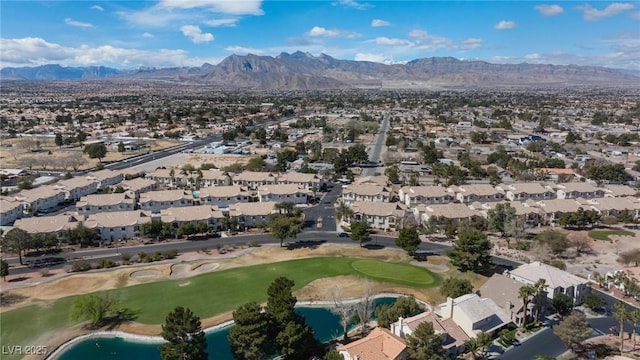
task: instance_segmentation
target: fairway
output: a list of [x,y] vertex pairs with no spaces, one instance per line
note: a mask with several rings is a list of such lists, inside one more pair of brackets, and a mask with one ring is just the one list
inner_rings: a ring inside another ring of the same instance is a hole
[[624,236],[634,236],[634,233],[629,231],[617,229],[615,230],[592,230],[588,232],[588,236],[595,240],[607,241],[611,241],[612,240],[608,237],[611,235]]
[[413,287],[426,287],[436,285],[436,277],[429,270],[407,264],[397,263],[389,263],[378,261],[361,259],[353,261],[352,264],[353,268],[363,276],[380,281],[401,284]]
[[[188,279],[162,281],[116,289],[110,291],[122,301],[122,307],[133,311],[137,316],[135,321],[147,324],[162,324],[167,313],[177,306],[186,306],[203,319],[234,310],[242,304],[251,301],[263,302],[267,300],[267,288],[274,279],[281,276],[287,277],[295,282],[295,291],[318,279],[347,275],[354,275],[382,282],[418,288],[426,288],[438,285],[441,279],[426,269],[404,263],[388,263],[382,261],[354,258],[319,257],[279,262],[236,268],[199,275]],[[76,297],[72,296],[49,302],[46,306],[32,305],[5,312],[0,317],[0,335],[4,344],[23,345],[31,344],[44,334],[58,331],[78,323],[71,320],[71,307]]]

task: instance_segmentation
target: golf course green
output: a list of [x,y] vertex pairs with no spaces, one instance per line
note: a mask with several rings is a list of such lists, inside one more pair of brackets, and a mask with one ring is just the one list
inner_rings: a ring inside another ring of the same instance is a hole
[[[378,260],[355,258],[327,257],[317,257],[235,268],[203,274],[186,279],[162,281],[109,290],[121,300],[121,307],[128,309],[135,314],[135,321],[146,324],[162,324],[167,313],[177,306],[186,306],[203,319],[236,309],[240,305],[250,301],[265,302],[268,285],[277,277],[286,276],[295,282],[295,291],[317,279],[348,275],[353,275],[381,282],[417,288],[427,288],[439,285],[440,278],[425,268],[414,266],[407,263],[391,263]],[[0,335],[5,345],[34,345],[45,334],[58,331],[78,323],[70,318],[75,295],[39,305],[30,305],[2,313],[0,317]]]

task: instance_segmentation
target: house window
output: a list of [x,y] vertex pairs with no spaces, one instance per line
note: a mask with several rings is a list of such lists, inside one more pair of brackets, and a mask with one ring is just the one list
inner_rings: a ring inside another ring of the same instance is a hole
[[125,231],[125,227],[121,227],[121,231]]

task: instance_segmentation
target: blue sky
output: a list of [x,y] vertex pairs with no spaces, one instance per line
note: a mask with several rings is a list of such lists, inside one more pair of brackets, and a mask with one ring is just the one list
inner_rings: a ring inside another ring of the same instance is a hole
[[640,2],[570,1],[566,2],[520,1],[366,1],[355,0],[297,1],[242,0],[59,1],[1,0],[0,5],[0,66],[31,66],[54,63],[70,66],[102,65],[120,68],[183,66],[199,66],[206,62],[215,64],[231,54],[277,55],[282,52],[304,51],[316,55],[324,53],[340,59],[398,63],[425,57],[443,56],[500,63],[535,63],[591,65],[640,70]]

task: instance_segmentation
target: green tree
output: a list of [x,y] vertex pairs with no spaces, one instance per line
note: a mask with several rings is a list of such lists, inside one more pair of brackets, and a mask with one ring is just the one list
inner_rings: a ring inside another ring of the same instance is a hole
[[3,252],[8,253],[15,253],[18,255],[20,264],[24,264],[22,258],[23,252],[30,248],[31,239],[31,235],[25,231],[19,228],[13,228],[7,232],[6,232],[2,238],[2,246]]
[[574,349],[580,345],[585,340],[591,336],[592,329],[587,321],[584,313],[578,311],[574,311],[567,316],[557,325],[553,327],[553,333],[560,338],[563,343],[570,349]]
[[588,308],[593,310],[597,310],[602,308],[604,304],[604,302],[602,298],[595,290],[591,290],[586,294],[585,295],[583,299],[583,305]]
[[337,216],[340,221],[344,221],[346,219],[350,219],[353,215],[353,211],[346,203],[342,202],[337,206],[336,211],[336,218]]
[[569,314],[572,310],[573,306],[573,300],[570,296],[563,293],[558,293],[553,296],[552,303],[553,306],[559,314],[564,316]]
[[160,353],[162,360],[204,360],[208,359],[208,355],[206,351],[207,344],[204,332],[201,326],[200,318],[194,314],[189,308],[177,307],[168,314],[162,327],[162,331],[161,335],[167,342],[159,346]]
[[141,224],[140,226],[140,230],[141,234],[152,238],[156,238],[162,235],[163,227],[163,222],[160,220],[152,220],[152,221],[145,223]]
[[280,240],[280,246],[282,247],[285,239],[295,239],[298,233],[301,231],[302,223],[300,218],[279,217],[273,216],[270,220],[268,225],[272,236]]
[[629,314],[629,310],[624,302],[620,301],[616,301],[614,304],[614,308],[613,317],[619,321],[619,325],[620,333],[619,335],[620,339],[620,351],[622,354],[624,347],[624,323],[628,320]]
[[516,213],[515,208],[511,207],[509,203],[499,203],[492,209],[488,210],[488,226],[490,231],[500,232],[502,237],[506,237],[507,236],[510,225],[514,223]]
[[118,152],[123,153],[124,153],[126,149],[125,150],[125,146],[123,142],[122,141],[118,143],[118,149],[117,147]]
[[565,233],[559,231],[551,230],[547,230],[539,235],[539,240],[542,244],[547,246],[552,253],[557,255],[562,253],[568,249],[570,245],[570,243]]
[[9,266],[8,262],[2,259],[0,259],[0,275],[3,279],[3,281],[6,281],[6,276],[10,275],[9,274]]
[[640,321],[640,310],[638,309],[634,309],[629,312],[628,316],[628,320],[631,322],[633,331],[632,335],[633,341],[633,348],[635,349],[636,345],[636,341],[637,329],[638,321]]
[[385,169],[384,173],[392,184],[399,184],[401,183],[400,176],[400,172],[398,166],[394,164],[394,165],[389,166]]
[[180,224],[179,228],[178,228],[177,232],[179,236],[187,236],[195,234],[197,231],[196,227],[190,222],[188,221]]
[[450,298],[456,298],[463,295],[473,293],[473,287],[471,283],[468,279],[462,279],[454,277],[450,277],[443,280],[440,286],[440,293],[444,296]]
[[446,360],[450,359],[442,345],[445,334],[435,334],[432,323],[428,322],[424,322],[419,324],[412,334],[407,336],[407,354],[409,359],[418,360]]
[[351,239],[358,242],[362,248],[363,243],[367,242],[371,240],[370,231],[370,227],[366,222],[362,221],[352,222],[350,227],[351,231]]
[[268,168],[267,167],[265,160],[261,157],[257,157],[251,158],[243,168],[247,171],[257,172],[264,171]]
[[60,147],[64,144],[64,140],[61,134],[60,133],[56,133],[55,136],[55,145],[59,147]]
[[94,144],[89,144],[85,146],[83,152],[89,155],[89,157],[93,159],[97,158],[101,163],[101,159],[105,157],[107,152],[106,144],[102,143],[92,143]]
[[395,244],[407,252],[411,257],[415,254],[418,248],[421,243],[417,229],[414,227],[408,227],[400,229],[399,234],[395,241]]
[[490,333],[481,332],[476,335],[476,337],[469,340],[464,344],[465,348],[469,351],[474,359],[481,359],[485,357],[487,350],[488,346],[491,344],[492,338]]
[[326,353],[322,359],[325,360],[344,360],[344,359],[337,350],[333,349],[331,349]]
[[233,312],[233,318],[235,325],[230,331],[228,337],[232,353],[236,359],[257,360],[261,360],[269,354],[269,349],[274,346],[269,344],[269,339],[267,335],[269,324],[268,318],[258,303],[251,302],[243,305]]
[[518,296],[523,302],[523,319],[521,325],[524,328],[528,322],[528,305],[535,293],[535,289],[533,285],[525,285],[520,287]]
[[492,245],[484,233],[475,228],[469,227],[464,227],[458,231],[458,240],[454,242],[453,249],[447,252],[452,264],[464,272],[468,271],[472,271],[477,273],[485,270],[492,266],[492,262],[490,252]]
[[378,324],[380,327],[389,328],[392,323],[398,320],[399,317],[407,318],[417,314],[421,309],[413,296],[402,296],[397,299],[396,302],[391,305],[383,304],[375,308],[375,313]]
[[107,318],[115,313],[120,303],[118,298],[108,292],[102,293],[95,293],[77,297],[74,301],[72,311],[72,317],[74,320],[83,319],[89,320],[91,327],[96,327],[102,324]]
[[312,328],[306,324],[305,319],[295,311],[294,307],[298,299],[291,293],[295,283],[286,277],[279,277],[272,282],[267,291],[268,295],[266,313],[270,320],[269,333],[269,338],[276,339],[277,347],[278,352],[283,355],[288,359],[307,359],[318,350],[319,345],[314,336],[314,332]]

